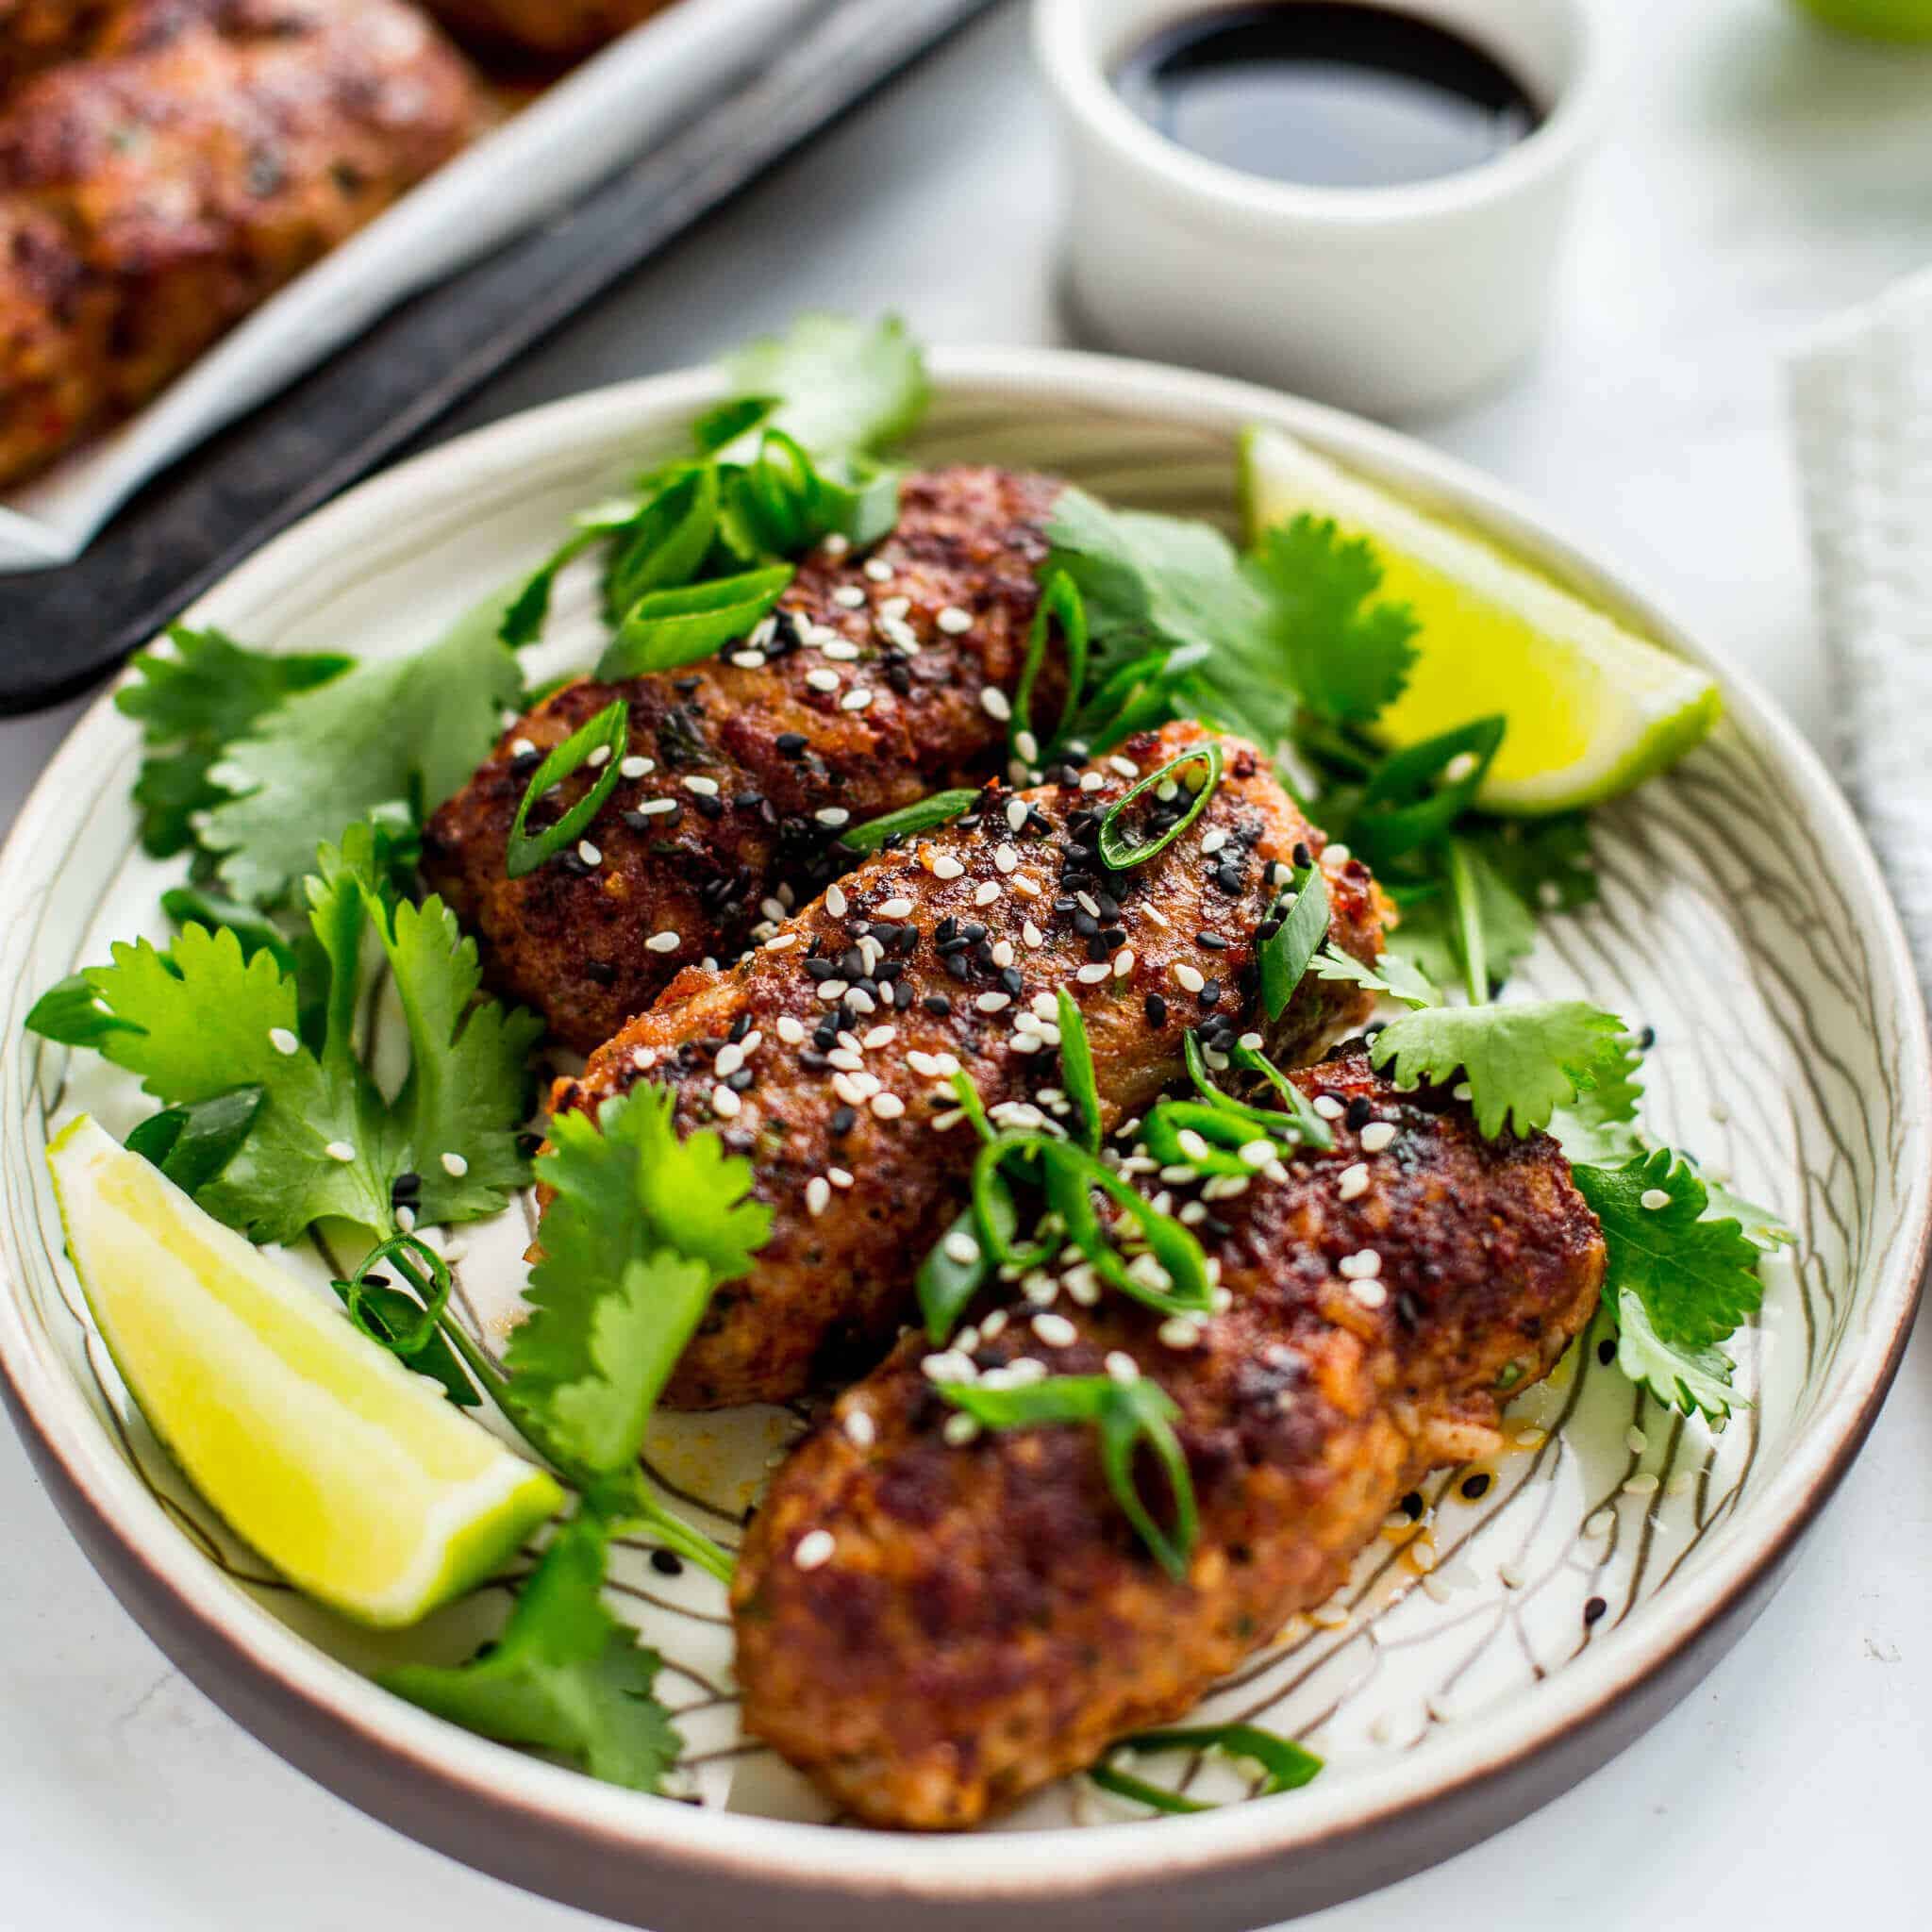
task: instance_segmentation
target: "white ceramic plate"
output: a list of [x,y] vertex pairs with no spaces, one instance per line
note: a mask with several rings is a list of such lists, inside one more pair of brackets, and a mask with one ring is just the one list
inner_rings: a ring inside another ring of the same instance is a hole
[[[1505,1824],[1574,1780],[1667,1707],[1746,1624],[1869,1428],[1902,1350],[1924,1253],[1932,1153],[1924,1023],[1903,938],[1861,835],[1810,751],[1740,676],[1491,485],[1397,437],[1275,394],[1187,374],[1066,354],[1002,350],[937,357],[938,401],[915,454],[1048,467],[1119,503],[1231,519],[1237,429],[1272,422],[1483,527],[1726,680],[1729,721],[1673,775],[1598,818],[1605,898],[1579,917],[1552,920],[1525,981],[1538,992],[1585,991],[1658,1034],[1649,1071],[1651,1123],[1800,1227],[1796,1259],[1773,1264],[1764,1319],[1739,1341],[1751,1407],[1721,1439],[1647,1404],[1585,1348],[1513,1412],[1523,1439],[1473,1503],[1453,1473],[1428,1485],[1432,1567],[1386,1541],[1367,1552],[1329,1614],[1298,1624],[1209,1704],[1309,1738],[1330,1769],[1302,1792],[1158,1822],[1070,1780],[990,1835],[921,1840],[828,1825],[808,1788],[738,1731],[718,1593],[691,1574],[668,1583],[632,1552],[624,1602],[662,1652],[694,1758],[693,1806],[626,1793],[469,1736],[386,1695],[359,1674],[403,1647],[351,1631],[289,1594],[207,1517],[146,1433],[92,1332],[61,1245],[42,1155],[50,1125],[84,1104],[122,1130],[146,1109],[125,1077],[23,1036],[19,1023],[37,991],[137,930],[156,931],[161,869],[141,858],[127,797],[139,740],[105,701],[86,716],[31,799],[0,862],[0,1368],[23,1429],[71,1524],[129,1607],[202,1686],[297,1764],[402,1828],[522,1884],[667,1932],[706,1924],[995,1926],[1018,1905],[1049,1906],[1064,1927],[1252,1926],[1383,1883]],[[718,383],[706,371],[623,386],[527,414],[445,446],[367,485],[281,538],[207,599],[195,616],[266,646],[389,652],[419,644],[546,549],[570,514],[675,441]],[[652,1454],[728,1531],[794,1417],[771,1410],[667,1424]],[[498,1334],[514,1304],[525,1212],[469,1236],[458,1274],[478,1326]],[[487,1597],[407,1641],[415,1654],[462,1655],[500,1608]],[[555,654],[589,656],[592,604],[581,577],[559,599]]]

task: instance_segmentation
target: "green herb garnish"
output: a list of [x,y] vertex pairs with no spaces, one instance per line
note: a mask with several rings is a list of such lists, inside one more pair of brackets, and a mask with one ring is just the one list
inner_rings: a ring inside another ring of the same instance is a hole
[[[939,1391],[947,1402],[992,1430],[1088,1423],[1096,1428],[1103,1472],[1111,1493],[1148,1549],[1174,1582],[1184,1582],[1198,1532],[1198,1511],[1188,1463],[1173,1426],[1181,1412],[1170,1395],[1144,1377],[1125,1384],[1109,1375],[1055,1377],[1017,1387],[991,1389],[975,1384],[942,1384]],[[1162,1527],[1139,1490],[1134,1463],[1143,1443],[1159,1462],[1167,1476],[1173,1530]]]
[[1057,991],[1064,1090],[1080,1120],[1084,1142],[1089,1152],[1097,1156],[1102,1144],[1101,1107],[1091,1050],[1081,1011],[1065,986]]
[[[1057,571],[1047,578],[1034,618],[1023,669],[1012,698],[1009,741],[1014,757],[1028,766],[1040,764],[1066,738],[1085,685],[1088,657],[1088,625],[1083,598],[1070,575]],[[1065,656],[1066,691],[1058,719],[1052,732],[1043,740],[1033,730],[1032,699],[1051,631],[1057,628],[1062,640]]]
[[909,837],[958,817],[971,808],[981,793],[974,790],[960,789],[936,792],[922,801],[844,831],[837,842],[844,849],[858,855],[868,855],[881,849],[891,839]]
[[1324,1760],[1299,1744],[1248,1723],[1186,1727],[1141,1734],[1116,1742],[1088,1774],[1103,1790],[1147,1805],[1158,1811],[1178,1815],[1219,1808],[1120,1771],[1110,1760],[1121,1752],[1144,1755],[1179,1751],[1217,1752],[1257,1764],[1266,1774],[1257,1796],[1274,1795],[1307,1785],[1324,1768]]
[[[1101,861],[1111,871],[1126,870],[1146,863],[1181,837],[1206,808],[1224,774],[1224,751],[1219,740],[1210,740],[1192,745],[1154,771],[1141,776],[1104,815],[1098,827],[1097,847]],[[1136,844],[1120,830],[1124,814],[1140,797],[1172,780],[1180,789],[1189,789],[1178,774],[1197,764],[1206,769],[1186,809],[1158,835]]]
[[[606,707],[549,753],[532,775],[518,807],[507,841],[506,873],[511,878],[525,876],[566,849],[595,819],[620,780],[620,765],[628,744],[629,716],[627,704],[620,699]],[[556,787],[587,764],[600,749],[606,754],[602,769],[586,792],[555,822],[534,836],[526,833],[526,822],[532,808]]]
[[1318,863],[1296,870],[1291,882],[1291,896],[1275,908],[1269,917],[1275,922],[1274,930],[1261,941],[1259,952],[1260,985],[1264,1010],[1271,1023],[1281,1018],[1315,955],[1328,938],[1331,914],[1325,876]]
[[607,682],[672,669],[713,656],[724,644],[746,638],[773,609],[795,575],[790,566],[773,566],[693,585],[649,591],[630,609],[596,667],[596,677]]

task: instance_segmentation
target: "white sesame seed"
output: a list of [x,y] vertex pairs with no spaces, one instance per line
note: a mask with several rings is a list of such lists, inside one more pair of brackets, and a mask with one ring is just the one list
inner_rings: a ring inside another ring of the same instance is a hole
[[660,954],[675,951],[681,943],[681,936],[672,929],[655,933],[644,942],[646,950]]
[[1606,1507],[1592,1514],[1583,1525],[1585,1534],[1594,1538],[1607,1535],[1615,1524],[1614,1511]]
[[1497,1579],[1506,1589],[1514,1590],[1521,1589],[1526,1579],[1524,1574],[1518,1565],[1507,1561],[1497,1565]]
[[1346,864],[1352,856],[1350,848],[1344,843],[1335,843],[1328,846],[1323,854],[1321,862],[1325,869],[1338,869]]
[[848,1190],[855,1185],[855,1177],[849,1171],[840,1167],[833,1166],[826,1169],[826,1177],[833,1187],[841,1191]]
[[995,1013],[1005,1009],[1011,1005],[1011,996],[1004,992],[987,992],[976,997],[974,1004],[979,1012]]
[[578,858],[587,865],[594,867],[600,864],[603,856],[600,849],[587,839],[579,842],[576,849]]
[[801,1023],[791,1015],[780,1016],[774,1025],[780,1040],[788,1044],[795,1045],[802,1044],[807,1037],[807,1031]]
[[835,532],[824,538],[821,546],[826,556],[835,559],[845,556],[851,548],[851,540],[842,533]]
[[841,708],[849,711],[858,711],[868,708],[873,702],[874,694],[871,690],[864,688],[855,688],[844,694],[841,701]]
[[621,776],[626,779],[637,780],[648,775],[655,768],[654,761],[646,757],[633,755],[625,758],[619,766]]
[[641,802],[636,808],[639,814],[644,816],[655,816],[672,813],[679,809],[677,801],[667,798],[658,798]]
[[1016,869],[1020,861],[1017,850],[1009,844],[1003,842],[994,852],[994,865],[1002,874],[1009,874]]
[[958,1447],[967,1446],[978,1438],[982,1426],[975,1418],[966,1412],[959,1412],[948,1417],[942,1427],[942,1438],[949,1446]]
[[1461,784],[1474,774],[1478,762],[1475,753],[1465,751],[1451,758],[1442,769],[1442,779],[1451,784]]
[[831,602],[841,608],[854,609],[862,608],[866,602],[866,593],[862,588],[853,585],[844,585],[832,591]]
[[414,1232],[416,1225],[415,1210],[407,1204],[398,1204],[394,1210],[397,1225],[400,1231],[406,1233]]
[[1039,761],[1040,750],[1038,740],[1030,730],[1022,729],[1014,734],[1012,741],[1015,752],[1024,764],[1031,765]]
[[817,809],[813,815],[815,822],[828,828],[839,828],[849,823],[850,813],[848,809],[839,807],[828,807]]
[[942,1243],[943,1250],[948,1257],[962,1266],[971,1266],[981,1258],[981,1249],[979,1243],[971,1234],[962,1229],[955,1229],[947,1234]]
[[708,796],[718,796],[720,788],[717,780],[704,775],[688,775],[680,781],[685,788],[695,795]]
[[1201,1327],[1193,1319],[1176,1315],[1163,1322],[1158,1331],[1158,1340],[1166,1346],[1175,1349],[1189,1349],[1198,1345],[1201,1336]]
[[1354,1300],[1365,1307],[1373,1309],[1382,1307],[1387,1300],[1388,1291],[1380,1281],[1373,1278],[1359,1278],[1351,1282],[1349,1291]]
[[1043,1312],[1033,1316],[1030,1324],[1033,1332],[1041,1342],[1051,1347],[1063,1347],[1071,1345],[1077,1340],[1078,1332],[1074,1324],[1064,1316],[1050,1312]]
[[848,904],[845,894],[840,886],[835,883],[827,888],[824,896],[825,908],[832,917],[841,919],[847,915]]
[[808,1213],[814,1217],[821,1215],[829,1203],[831,1191],[828,1180],[822,1176],[814,1176],[808,1182],[805,1193],[806,1204]]
[[819,644],[823,654],[827,659],[837,662],[848,662],[857,661],[861,654],[858,645],[835,633],[823,639]]
[[940,610],[936,619],[937,627],[943,633],[950,636],[962,635],[973,627],[974,620],[970,613],[958,607],[948,605]]
[[806,681],[810,689],[823,692],[831,692],[839,690],[841,680],[837,673],[823,667],[815,667],[807,673]]
[[1014,963],[1015,950],[1010,941],[1003,939],[993,944],[991,950],[991,958],[995,965],[1002,968],[1009,967]]
[[1110,1377],[1121,1384],[1130,1385],[1139,1380],[1141,1372],[1137,1361],[1130,1355],[1115,1349],[1105,1357],[1105,1368]]
[[1631,1475],[1623,1483],[1622,1488],[1624,1493],[1640,1496],[1646,1496],[1656,1491],[1658,1487],[1658,1478],[1655,1474],[1644,1472]]
[[1227,841],[1227,834],[1224,827],[1215,826],[1210,828],[1201,839],[1199,848],[1203,856],[1210,856],[1222,849]]
[[832,1533],[820,1527],[809,1532],[800,1539],[793,1551],[793,1562],[798,1569],[807,1571],[815,1570],[830,1560],[835,1552],[836,1542]]
[[872,1027],[862,1038],[861,1044],[868,1051],[876,1050],[891,1043],[896,1037],[896,1027],[887,1024]]
[[720,1079],[727,1078],[741,1069],[743,1064],[744,1057],[742,1048],[735,1043],[728,1043],[719,1050],[714,1064],[714,1072]]
[[537,748],[532,741],[526,737],[520,737],[513,741],[509,748],[512,758],[525,757],[536,751]]
[[882,558],[874,558],[867,560],[863,566],[864,574],[871,581],[883,584],[891,581],[893,575],[892,566]]
[[1466,1080],[1456,1083],[1451,1090],[1451,1097],[1457,1101],[1467,1103],[1473,1099],[1474,1090],[1470,1082]]
[[1179,787],[1174,779],[1170,778],[1162,782],[1157,789],[1155,795],[1159,802],[1166,803],[1171,802],[1178,796]]
[[1344,1257],[1337,1263],[1337,1271],[1344,1279],[1357,1280],[1373,1278],[1379,1275],[1382,1270],[1382,1257],[1379,1252],[1372,1249],[1363,1249]]
[[1371,1183],[1370,1170],[1365,1163],[1358,1161],[1344,1169],[1339,1177],[1338,1190],[1339,1197],[1343,1201],[1350,1201],[1357,1198],[1367,1191]]
[[356,1150],[353,1144],[345,1141],[337,1140],[327,1143],[324,1150],[327,1158],[341,1163],[351,1163],[356,1158]]
[[876,1441],[876,1427],[874,1420],[868,1410],[855,1407],[843,1418],[842,1429],[849,1441],[857,1447],[868,1449]]
[[1001,895],[1001,889],[997,881],[985,881],[975,891],[974,896],[974,904],[978,907],[983,907],[993,903]]
[[934,877],[942,880],[952,880],[964,874],[965,867],[959,860],[950,855],[941,854],[934,859],[931,869]]
[[817,983],[816,995],[820,1002],[828,1005],[835,1005],[845,996],[849,990],[844,980],[830,979]]
[[1663,1189],[1653,1188],[1645,1191],[1640,1197],[1640,1206],[1648,1210],[1658,1210],[1669,1206],[1673,1197]]
[[1103,788],[1105,781],[1102,775],[1095,772],[1089,771],[1081,775],[1078,782],[1078,789],[1084,792],[1096,791]]
[[292,1031],[284,1027],[270,1028],[268,1036],[272,1046],[278,1054],[286,1057],[294,1055],[300,1049],[300,1041]]
[[1192,1128],[1183,1128],[1176,1134],[1176,1141],[1182,1153],[1190,1159],[1195,1161],[1207,1161],[1210,1157],[1210,1151],[1205,1138]]
[[1278,1157],[1278,1150],[1274,1142],[1265,1139],[1257,1139],[1241,1146],[1238,1151],[1239,1157],[1245,1164],[1257,1169],[1265,1168]]
[[1200,971],[1188,962],[1177,962],[1173,969],[1175,980],[1185,991],[1198,994],[1205,989],[1206,981]]
[[1112,963],[1112,970],[1115,976],[1124,978],[1133,972],[1138,957],[1132,948],[1123,948],[1115,957]]
[[734,667],[751,670],[761,668],[767,663],[765,653],[755,649],[746,649],[730,654],[729,661]]
[[1075,977],[1082,984],[1096,985],[1112,977],[1112,966],[1106,962],[1095,962],[1082,965],[1077,971]]
[[925,1377],[936,1385],[969,1381],[976,1378],[977,1371],[969,1358],[956,1351],[948,1350],[926,1355],[922,1360],[921,1369]]
[[1006,693],[996,686],[983,687],[979,694],[979,701],[986,713],[997,722],[1004,723],[1009,721],[1011,713],[1010,704]]
[[1242,1034],[1238,1041],[1239,1047],[1251,1052],[1260,1051],[1264,1044],[1263,1037],[1257,1032],[1251,1031]]
[[600,768],[608,761],[611,756],[611,748],[607,744],[599,744],[593,748],[585,760],[587,767],[593,770]]
[[913,910],[913,902],[909,897],[896,896],[880,903],[875,909],[877,917],[889,920],[899,920],[908,917]]
[[1311,1104],[1314,1111],[1323,1119],[1330,1121],[1341,1118],[1346,1110],[1342,1103],[1332,1096],[1324,1094],[1317,1096]]
[[1533,1424],[1526,1424],[1517,1428],[1514,1439],[1518,1447],[1524,1450],[1533,1450],[1541,1446],[1547,1439],[1548,1431],[1541,1426]]
[[714,1088],[711,1096],[711,1108],[720,1117],[728,1119],[738,1117],[741,1104],[739,1094],[727,1086],[722,1084]]
[[467,1174],[469,1166],[467,1159],[461,1154],[452,1151],[446,1151],[440,1156],[440,1163],[446,1174],[453,1178],[462,1178]]
[[1108,757],[1107,763],[1113,772],[1124,778],[1137,778],[1140,774],[1140,768],[1130,759],[1118,755]]
[[1385,1150],[1395,1140],[1397,1129],[1393,1123],[1383,1121],[1374,1121],[1365,1125],[1360,1134],[1360,1145],[1365,1152],[1377,1153]]
[[655,1065],[658,1058],[658,1050],[650,1047],[641,1047],[634,1050],[631,1057],[633,1065],[641,1072],[647,1072]]
[[1022,931],[1023,941],[1029,948],[1038,949],[1044,944],[1044,935],[1037,925],[1029,919],[1024,923]]
[[1645,1453],[1648,1445],[1647,1437],[1641,1428],[1633,1425],[1626,1429],[1624,1440],[1628,1450],[1634,1455],[1641,1456]]
[[872,1111],[877,1118],[889,1120],[902,1117],[907,1109],[904,1100],[894,1093],[884,1091],[874,1096],[871,1103]]

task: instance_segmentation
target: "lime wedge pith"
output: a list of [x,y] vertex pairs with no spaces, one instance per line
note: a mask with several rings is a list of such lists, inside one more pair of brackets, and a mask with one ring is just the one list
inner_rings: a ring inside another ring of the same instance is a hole
[[1253,427],[1241,439],[1241,488],[1250,539],[1303,513],[1333,519],[1346,534],[1370,539],[1383,569],[1382,596],[1409,604],[1421,627],[1408,686],[1371,729],[1387,745],[1400,749],[1494,712],[1507,717],[1509,729],[1477,803],[1499,813],[1544,814],[1592,805],[1627,791],[1679,758],[1707,736],[1722,713],[1715,682],[1478,538],[1345,471],[1276,429]]
[[370,1625],[406,1626],[491,1574],[564,1500],[551,1476],[522,1459],[243,1238],[214,1221],[155,1168],[82,1115],[47,1150],[70,1252],[101,1335],[147,1421],[196,1488],[230,1525],[303,1591]]

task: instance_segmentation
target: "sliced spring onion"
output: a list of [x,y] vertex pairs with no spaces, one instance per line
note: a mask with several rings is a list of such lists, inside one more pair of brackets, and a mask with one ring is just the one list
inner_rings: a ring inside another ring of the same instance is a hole
[[795,575],[790,565],[777,565],[694,585],[651,591],[641,598],[625,619],[595,670],[598,679],[608,681],[675,668],[708,658],[727,643],[745,637],[773,608]]
[[57,983],[39,998],[23,1023],[28,1030],[66,1046],[92,1047],[116,1032],[144,1032],[137,1023],[110,1012],[85,974],[75,974]]
[[[1098,849],[1103,864],[1117,872],[1146,863],[1180,837],[1205,809],[1220,780],[1224,770],[1224,753],[1218,739],[1193,745],[1141,779],[1106,813],[1099,827]],[[1187,810],[1159,837],[1137,845],[1128,843],[1119,829],[1123,814],[1138,798],[1170,778],[1194,764],[1206,765],[1206,774]]]
[[[916,1276],[916,1288],[929,1340],[938,1345],[945,1342],[992,1271],[995,1261],[979,1236],[979,1208],[975,1204],[962,1210],[940,1242],[928,1253]],[[1004,1176],[994,1172],[987,1183],[986,1213],[1005,1241],[1010,1242],[1018,1224],[1018,1210]],[[962,1238],[973,1242],[976,1254],[971,1261],[958,1258]]]
[[837,842],[847,851],[867,856],[882,848],[890,839],[910,836],[949,821],[968,810],[980,794],[973,790],[961,789],[939,791],[914,804],[846,830]]
[[[1385,868],[1403,856],[1443,836],[1471,807],[1506,736],[1507,719],[1493,714],[1396,753],[1376,769],[1348,826],[1349,842],[1372,866]],[[1474,762],[1455,780],[1445,778],[1449,769],[1465,757]]]
[[[1187,1460],[1173,1426],[1180,1408],[1158,1384],[1144,1378],[1124,1385],[1109,1375],[1056,1377],[1014,1388],[988,1389],[973,1384],[941,1384],[942,1398],[991,1429],[1091,1423],[1097,1428],[1103,1471],[1113,1496],[1151,1553],[1174,1581],[1183,1582],[1198,1534],[1198,1508]],[[1137,1452],[1144,1443],[1161,1464],[1167,1477],[1173,1520],[1173,1530],[1163,1528],[1139,1490],[1135,1469]]]
[[[349,1316],[359,1329],[405,1360],[421,1354],[437,1335],[453,1289],[453,1278],[444,1259],[414,1234],[400,1232],[390,1237],[365,1257],[353,1279],[341,1285]],[[386,1312],[377,1325],[369,1319],[365,1306],[372,1287],[387,1286],[386,1280],[370,1281],[385,1267],[402,1277],[420,1301],[414,1323],[399,1327]]]
[[1231,1052],[1233,1065],[1261,1076],[1278,1092],[1285,1106],[1280,1110],[1255,1106],[1228,1094],[1213,1081],[1196,1035],[1191,1031],[1184,1043],[1188,1070],[1203,1098],[1231,1117],[1262,1128],[1276,1138],[1327,1151],[1333,1144],[1332,1131],[1314,1110],[1297,1087],[1258,1050],[1238,1045]]
[[174,1107],[149,1116],[127,1135],[125,1146],[159,1169],[165,1176],[192,1196],[224,1171],[251,1131],[265,1096],[261,1086],[248,1086],[203,1101]]
[[1085,1143],[1089,1151],[1097,1156],[1102,1144],[1101,1110],[1091,1050],[1081,1011],[1065,987],[1059,988],[1057,995],[1064,1091],[1079,1114]]
[[679,466],[614,544],[605,578],[606,609],[611,617],[633,608],[647,593],[688,585],[698,575],[716,540],[720,508],[720,482],[717,465],[706,462]]
[[[1042,1140],[1041,1146],[1049,1201],[1064,1224],[1066,1240],[1080,1247],[1105,1280],[1128,1296],[1167,1315],[1207,1313],[1212,1308],[1212,1291],[1203,1252],[1194,1235],[1175,1218],[1160,1212],[1143,1196],[1092,1156],[1067,1142]],[[1171,1284],[1166,1288],[1154,1287],[1132,1272],[1112,1242],[1091,1199],[1094,1191],[1104,1193],[1124,1215]]]
[[1257,1796],[1274,1795],[1307,1785],[1324,1768],[1324,1760],[1296,1742],[1246,1722],[1142,1733],[1117,1742],[1089,1774],[1102,1788],[1168,1813],[1182,1814],[1218,1808],[1118,1770],[1110,1760],[1121,1752],[1143,1755],[1177,1751],[1216,1751],[1257,1764],[1266,1774]]
[[[1041,761],[1066,737],[1085,684],[1089,651],[1089,627],[1084,600],[1070,575],[1057,571],[1046,584],[1037,608],[1021,675],[1012,697],[1008,744],[1017,758],[1020,736],[1026,734],[1034,738],[1035,755],[1024,761],[1030,764]],[[1034,690],[1042,666],[1050,630],[1058,625],[1066,655],[1066,691],[1054,730],[1043,738],[1033,730],[1031,711]]]
[[1262,943],[1259,957],[1261,991],[1264,1010],[1270,1022],[1280,1019],[1314,956],[1327,938],[1330,924],[1330,908],[1324,874],[1318,864],[1297,870],[1292,885],[1292,897],[1275,908],[1280,922],[1274,932]]
[[[516,812],[508,842],[506,871],[510,879],[525,876],[567,847],[592,822],[617,785],[629,734],[628,705],[620,699],[606,707],[548,755],[531,778]],[[609,754],[591,787],[560,819],[533,837],[525,832],[527,816],[538,800],[585,764],[600,745]]]
[[692,425],[691,435],[700,451],[715,455],[765,423],[782,405],[782,397],[766,395],[746,395],[730,399],[703,413]]

